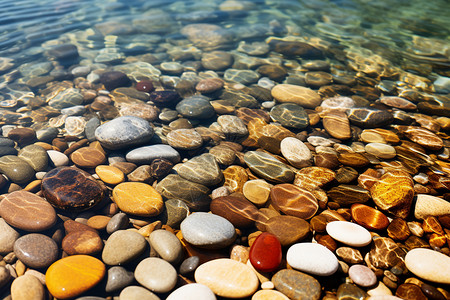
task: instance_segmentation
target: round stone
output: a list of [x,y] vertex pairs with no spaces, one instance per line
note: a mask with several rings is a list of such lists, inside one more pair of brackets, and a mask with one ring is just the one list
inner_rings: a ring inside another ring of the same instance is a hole
[[273,120],[280,123],[283,127],[291,127],[297,129],[301,129],[306,128],[309,124],[309,119],[308,115],[302,106],[298,105],[294,103],[285,103],[274,106],[270,111],[270,115]]
[[294,103],[303,107],[308,108],[314,109],[321,104],[321,97],[316,92],[309,88],[290,84],[277,84],[271,91],[272,96],[280,103]]
[[165,300],[195,300],[199,299],[206,300],[216,300],[216,296],[210,288],[205,285],[197,283],[191,283],[180,287],[173,291]]
[[95,137],[105,148],[113,150],[121,149],[133,146],[144,144],[150,141],[154,133],[153,129],[149,122],[141,118],[132,116],[122,116],[101,125],[95,130]]
[[269,218],[265,224],[266,231],[276,236],[280,242],[282,246],[289,246],[295,243],[304,239],[310,232],[310,227],[308,222],[302,219],[293,216],[280,215]]
[[95,172],[104,183],[112,185],[116,185],[124,181],[125,180],[125,176],[123,172],[119,169],[118,168],[113,166],[100,165],[95,168]]
[[191,256],[187,258],[180,264],[179,271],[181,275],[186,276],[194,273],[194,272],[199,265],[200,263],[200,258],[197,256]]
[[198,183],[207,186],[213,186],[219,184],[223,179],[223,175],[221,170],[218,164],[213,155],[208,153],[205,153],[198,156],[192,158],[186,162],[177,167],[177,173],[183,178],[188,180],[192,182]]
[[6,284],[10,282],[11,277],[11,273],[10,272],[6,267],[2,266],[0,266],[0,288],[3,288]]
[[375,156],[382,159],[391,159],[395,157],[396,153],[395,148],[389,145],[382,143],[370,143],[366,145],[365,146],[365,150],[366,152]]
[[137,299],[146,300],[160,300],[160,298],[156,295],[147,289],[141,286],[128,286],[122,290],[119,296],[120,300],[133,300]]
[[196,149],[202,146],[203,140],[200,134],[194,129],[177,129],[172,131],[167,134],[167,140],[168,144],[174,148],[184,150],[191,150]]
[[14,247],[14,252],[19,259],[26,265],[32,268],[44,268],[49,266],[57,260],[59,252],[58,246],[54,240],[42,234],[32,233],[23,236],[16,240]]
[[13,247],[15,242],[20,236],[19,232],[18,232],[12,227],[2,218],[0,218],[0,254],[6,254],[13,251]]
[[223,88],[224,84],[223,80],[219,78],[207,78],[199,81],[195,88],[198,92],[205,94],[212,93],[219,90]]
[[365,108],[349,108],[346,112],[351,123],[359,127],[366,128],[372,128],[383,127],[393,122],[393,116],[390,112],[383,110],[376,110]]
[[315,215],[318,210],[319,205],[317,200],[312,193],[305,189],[299,187],[292,184],[280,184],[273,186],[270,193],[270,197],[273,205],[278,209],[287,215],[294,216],[303,219],[309,219]]
[[105,266],[101,261],[91,256],[83,255],[75,255],[63,258],[55,262],[48,268],[45,277],[46,285],[51,295],[59,299],[67,299],[75,297],[87,291],[97,285],[103,278],[105,274]]
[[146,288],[153,292],[160,293],[166,293],[170,291],[175,287],[177,280],[177,273],[175,269],[171,264],[164,260],[159,258],[154,257],[150,257],[143,260],[137,265],[134,274],[136,281]]
[[350,139],[351,135],[350,124],[347,116],[345,113],[338,110],[326,111],[322,116],[323,125],[326,131],[333,137],[342,140]]
[[252,70],[247,70],[235,69],[229,68],[231,69],[227,69],[224,73],[224,79],[227,81],[234,81],[244,85],[249,85],[253,83],[256,83],[260,77],[260,75],[259,74]]
[[149,237],[149,241],[153,251],[154,249],[161,258],[168,262],[172,264],[176,264],[182,260],[183,256],[183,249],[182,245],[180,241],[176,236],[176,235],[169,231],[160,229],[152,232]]
[[30,182],[34,178],[35,172],[31,166],[24,160],[16,156],[10,155],[7,155],[0,157],[0,172],[7,176],[11,181],[17,184],[24,184]]
[[47,172],[42,181],[42,192],[47,201],[55,207],[63,210],[72,211],[79,211],[88,209],[94,206],[103,199],[103,189],[99,183],[88,173],[77,168],[71,167],[59,167]]
[[261,206],[265,204],[269,198],[270,194],[271,185],[265,181],[260,179],[257,179],[253,180],[246,181],[243,187],[243,193],[246,199],[247,199],[257,206]]
[[389,221],[387,217],[381,212],[367,205],[361,204],[356,203],[351,206],[351,214],[352,218],[355,222],[369,230],[382,230],[386,229],[389,225]]
[[284,269],[277,272],[271,279],[276,289],[291,299],[307,299],[316,300],[320,299],[321,291],[321,286],[319,282],[313,277],[304,273],[297,271],[288,269]]
[[37,232],[51,228],[56,223],[57,217],[54,208],[44,199],[36,195],[26,191],[16,191],[3,196],[0,202],[0,216],[10,225],[26,231]]
[[243,298],[251,296],[258,289],[259,283],[258,279],[253,270],[245,264],[234,260],[224,258],[222,259],[216,259],[203,264],[198,267],[194,274],[196,282],[208,286],[217,296],[232,298]]
[[191,244],[198,247],[210,249],[219,249],[227,247],[235,240],[236,236],[235,229],[231,222],[220,216],[202,212],[198,212],[190,215],[181,223],[180,228],[184,239]]
[[68,156],[61,152],[54,150],[47,150],[48,157],[49,157],[52,164],[56,167],[60,167],[65,166],[69,164],[69,160]]
[[90,255],[99,253],[103,248],[103,242],[98,233],[92,230],[81,230],[68,233],[62,241],[61,247],[67,254],[72,255],[81,254]]
[[289,300],[289,298],[287,297],[282,293],[278,291],[274,290],[259,290],[252,296],[252,300]]
[[298,243],[289,247],[286,256],[287,263],[293,268],[313,275],[324,276],[329,276],[333,274],[338,270],[339,264],[335,255],[327,248],[321,244],[304,242],[306,243]]
[[450,215],[450,202],[438,197],[430,195],[422,194],[418,194],[415,206],[414,213],[414,217],[418,219],[424,219],[429,216],[437,216]]
[[46,299],[46,293],[42,284],[36,276],[25,274],[16,278],[13,282],[11,286],[11,298],[17,300],[39,300]]
[[281,183],[288,182],[292,182],[294,178],[294,173],[289,167],[278,160],[273,156],[265,152],[257,151],[247,151],[244,156],[244,160],[252,172],[266,180],[273,182]]
[[94,168],[106,162],[106,157],[104,152],[98,149],[91,147],[84,147],[79,149],[78,149],[71,154],[70,157],[73,163],[77,166],[83,168]]
[[329,222],[326,226],[326,230],[329,235],[334,239],[347,245],[355,247],[362,247],[368,245],[372,241],[372,237],[369,231],[363,227],[357,224],[345,221],[335,221]]
[[374,286],[377,282],[377,278],[375,274],[371,269],[366,266],[362,265],[353,265],[348,269],[349,276],[355,284],[356,284],[363,287],[370,287]]
[[110,235],[108,239],[105,244],[102,254],[102,258],[103,262],[109,265],[120,265],[128,263],[142,254],[145,250],[147,246],[147,242],[143,236],[139,233],[135,231],[125,230],[118,230]]
[[282,154],[289,162],[293,166],[297,168],[302,168],[311,165],[311,160],[312,156],[311,152],[307,146],[303,142],[296,138],[292,137],[286,137],[281,141],[280,148]]
[[449,265],[450,261],[450,257],[442,253],[433,250],[422,248],[411,249],[406,255],[405,258],[405,262],[407,269],[420,278],[441,284],[450,284],[450,270],[447,266]]
[[249,257],[250,261],[252,265],[257,271],[262,272],[272,272],[276,270],[279,266],[281,262],[282,256],[282,251],[280,242],[276,236],[267,232],[262,232],[254,241],[250,248]]
[[203,53],[201,60],[202,66],[206,69],[217,71],[223,70],[228,68],[232,65],[233,61],[233,56],[229,53],[225,51],[214,51],[210,52],[207,52]]
[[258,213],[258,209],[250,202],[244,198],[231,196],[224,196],[213,199],[210,205],[210,209],[213,214],[223,217],[232,223],[236,228],[242,228],[251,227],[254,223],[257,217]]
[[113,292],[118,291],[132,284],[134,280],[134,273],[126,270],[124,267],[119,266],[115,266],[110,268],[109,267],[107,274],[107,279],[105,289],[106,292],[109,293]]
[[204,96],[193,96],[185,98],[176,105],[176,109],[178,113],[187,118],[202,119],[208,119],[214,116],[215,112],[214,108],[210,103],[208,98]]
[[137,82],[135,87],[136,89],[136,90],[149,93],[153,91],[154,89],[154,87],[151,81],[147,80],[142,80],[138,82]]
[[145,183],[139,182],[123,182],[115,187],[112,192],[114,201],[123,212],[134,215],[145,217],[151,217],[161,214],[163,207],[163,203],[162,196],[151,186]]
[[126,74],[122,72],[116,71],[109,71],[102,73],[100,76],[100,82],[104,85],[106,89],[110,90],[110,91],[115,89],[116,88],[125,86],[129,85],[130,81],[130,80]]
[[36,145],[32,144],[34,145],[29,145],[21,149],[18,154],[18,157],[27,162],[36,172],[43,171],[47,168],[48,164],[48,155],[45,149],[38,145]]
[[225,135],[228,140],[238,140],[244,138],[248,136],[249,132],[246,125],[245,124],[241,119],[236,116],[230,115],[222,115],[217,118],[217,123],[221,126],[221,130]]
[[116,214],[109,220],[109,221],[106,227],[106,233],[111,234],[116,231],[119,230],[128,228],[129,223],[130,221],[128,217],[125,213],[120,212]]
[[145,146],[134,149],[130,151],[126,154],[126,161],[139,164],[148,164],[152,163],[156,159],[166,159],[174,163],[178,163],[180,160],[180,154],[175,149],[168,145],[162,144],[155,144],[157,145]]

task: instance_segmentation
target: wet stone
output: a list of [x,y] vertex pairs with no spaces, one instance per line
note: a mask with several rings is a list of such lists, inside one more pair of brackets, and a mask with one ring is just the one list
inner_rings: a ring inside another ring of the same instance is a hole
[[177,273],[174,267],[169,263],[162,259],[154,257],[150,257],[143,260],[138,264],[135,270],[134,274],[136,281],[146,288],[153,292],[158,293],[166,293],[170,291],[175,287],[177,280]]
[[371,269],[366,266],[362,265],[352,265],[349,269],[349,275],[353,282],[358,285],[364,287],[369,287],[374,286],[377,282],[377,278],[375,274]]
[[350,125],[347,115],[343,112],[336,110],[331,111],[325,112],[322,118],[323,125],[326,131],[333,137],[341,140],[345,140],[351,138]]
[[308,71],[310,72],[306,72],[305,77],[306,84],[313,87],[320,87],[322,86],[331,84],[333,81],[333,76],[329,73],[328,73],[321,71]]
[[128,181],[134,182],[138,182],[151,183],[152,179],[152,177],[150,173],[150,166],[148,165],[141,165],[132,171],[131,173],[127,174],[127,177]]
[[45,276],[47,288],[52,296],[61,299],[65,299],[75,297],[81,294],[95,286],[102,280],[105,274],[105,266],[101,261],[93,257],[85,255],[75,255],[63,258],[52,264],[48,269]]
[[318,210],[319,206],[317,200],[312,193],[304,189],[291,184],[280,184],[273,186],[270,192],[271,203],[275,207],[281,211],[285,214],[294,216],[303,219],[309,219],[315,215]]
[[179,229],[180,224],[187,216],[189,212],[189,208],[186,203],[185,204],[182,200],[176,199],[170,199],[164,202],[165,208],[165,212],[164,210],[165,216],[166,218],[164,223],[172,228],[177,229]]
[[215,185],[219,183],[223,180],[223,175],[213,155],[206,153],[199,156],[193,158],[184,163],[176,169],[179,175],[183,178],[188,180],[192,182],[198,183],[207,186],[211,186]]
[[244,195],[249,201],[258,206],[263,205],[266,203],[269,198],[271,185],[265,181],[260,179],[256,179],[254,180],[250,180],[246,182],[245,183],[242,191]]
[[415,104],[408,100],[400,97],[390,96],[382,96],[384,97],[380,97],[379,101],[384,104],[391,107],[397,108],[403,110],[414,110],[418,107]]
[[292,103],[296,104],[305,108],[314,108],[320,105],[321,99],[319,95],[315,92],[309,88],[304,87],[295,85],[287,84],[279,84],[274,87],[271,91],[272,96],[280,103]]
[[257,271],[264,272],[272,272],[278,269],[281,262],[282,256],[282,252],[281,245],[277,237],[272,234],[264,232],[258,236],[253,243],[250,248],[249,258],[252,265]]
[[214,156],[215,159],[219,164],[228,166],[229,165],[233,164],[236,158],[236,151],[228,147],[217,145],[219,146],[212,147],[209,151],[210,154]]
[[137,182],[122,182],[113,189],[113,200],[122,211],[128,214],[144,217],[151,217],[161,214],[163,207],[163,201],[161,195],[151,186],[145,183]]
[[242,228],[251,227],[254,223],[257,217],[258,211],[256,207],[252,203],[245,199],[240,197],[230,196],[222,196],[212,200],[210,205],[210,209],[213,214],[220,216],[226,219],[231,222],[234,226],[238,228]]
[[150,101],[154,103],[156,106],[171,107],[180,101],[180,96],[176,91],[166,90],[157,90],[159,91],[155,91],[151,92],[150,97]]
[[32,275],[24,274],[14,280],[11,286],[11,298],[19,300],[32,299],[40,300],[46,298],[46,293],[42,284],[39,279]]
[[395,266],[400,266],[405,269],[404,263],[405,251],[400,248],[392,239],[383,237],[374,238],[372,246],[366,258],[370,263],[373,267],[378,268],[385,269],[389,269]]
[[223,88],[224,84],[224,83],[221,79],[217,78],[207,78],[200,81],[199,81],[195,87],[195,89],[199,92],[203,94],[207,94],[215,92]]
[[244,159],[249,168],[256,174],[264,179],[268,180],[268,181],[281,183],[286,182],[291,182],[294,178],[294,174],[286,165],[282,163],[271,155],[264,152],[256,151],[250,151],[245,154]]
[[250,70],[231,69],[227,69],[224,74],[224,79],[228,81],[234,81],[240,83],[244,85],[249,85],[257,82],[259,78],[259,74],[254,71]]
[[168,262],[172,264],[176,264],[180,262],[183,257],[183,250],[182,245],[178,238],[172,232],[160,229],[154,231],[150,234],[149,239],[150,245],[154,251],[156,251],[161,258]]
[[195,272],[195,280],[196,282],[207,286],[218,296],[230,298],[242,298],[251,296],[258,288],[259,282],[257,277],[250,267],[242,263],[229,259],[215,259],[199,266]]
[[396,218],[392,220],[387,228],[387,230],[388,236],[394,240],[398,240],[403,241],[407,239],[411,234],[411,232],[406,221],[404,219],[400,218]]
[[109,293],[121,290],[126,287],[131,285],[132,284],[134,280],[134,276],[133,272],[127,271],[124,267],[118,266],[114,266],[110,268],[109,268],[107,272],[107,279],[105,289],[106,292]]
[[180,154],[175,149],[168,145],[162,144],[155,144],[157,145],[145,146],[137,148],[130,151],[126,154],[126,160],[133,163],[144,164],[148,164],[152,163],[156,159],[166,159],[174,163],[178,163],[180,160]]
[[360,153],[344,152],[345,153],[340,153],[338,154],[338,158],[339,162],[346,166],[357,168],[367,166],[370,162],[367,158]]
[[168,199],[181,199],[187,204],[189,208],[195,211],[201,210],[205,210],[209,209],[209,205],[211,200],[209,196],[210,190],[205,186],[200,184],[194,183],[182,178],[178,175],[170,174],[167,176],[156,185],[156,190],[164,197]]
[[383,230],[387,228],[389,224],[388,218],[381,212],[369,206],[362,204],[353,204],[351,207],[351,212],[352,218],[355,222],[369,230]]
[[218,125],[219,124],[220,125],[223,133],[224,133],[228,140],[238,140],[246,137],[249,133],[249,132],[246,126],[242,120],[236,116],[228,115],[222,115],[217,118]]
[[34,178],[35,172],[31,166],[24,160],[16,156],[11,155],[8,155],[0,157],[0,172],[7,176],[12,182],[19,184],[24,184],[30,182]]
[[154,87],[152,82],[148,80],[142,80],[138,82],[137,82],[135,87],[138,91],[150,93],[151,92],[154,90]]
[[395,293],[396,296],[407,300],[411,299],[418,300],[422,299],[424,300],[428,299],[423,293],[420,287],[414,284],[408,283],[404,283],[399,286],[398,287]]
[[13,247],[15,242],[20,236],[19,232],[18,232],[12,227],[2,218],[0,218],[0,254],[6,254],[13,251]]
[[103,124],[98,127],[95,131],[95,136],[102,146],[108,149],[115,150],[146,143],[151,139],[154,133],[153,129],[147,121],[138,117],[128,116],[123,116]]
[[305,167],[310,165],[312,156],[311,152],[307,146],[303,142],[296,138],[290,137],[286,137],[281,141],[280,146],[280,150],[282,154],[289,162],[293,167],[300,168]]
[[16,191],[1,197],[0,206],[0,215],[7,224],[26,231],[37,232],[51,228],[56,222],[56,213],[52,206],[44,199],[32,193],[24,191]]
[[280,242],[282,246],[288,246],[305,239],[310,232],[310,228],[309,223],[302,219],[293,216],[280,215],[269,218],[265,223],[265,230],[270,233],[276,236]]
[[84,168],[94,168],[106,162],[106,157],[103,151],[92,147],[85,147],[78,149],[71,154],[70,157],[73,162],[77,167]]
[[105,264],[112,265],[119,265],[126,264],[130,262],[135,259],[144,252],[147,246],[147,242],[142,235],[135,231],[123,230],[118,230],[109,236],[108,240],[105,243],[102,254],[102,260]]
[[332,188],[327,192],[327,197],[328,195],[330,201],[334,201],[343,207],[348,207],[356,203],[361,203],[359,204],[365,203],[370,200],[370,193],[366,190],[360,187],[355,185],[350,185],[342,184]]
[[100,78],[100,82],[105,86],[105,88],[111,91],[115,89],[116,88],[126,86],[130,84],[130,80],[126,74],[122,72],[116,71],[109,71],[101,74]]
[[8,132],[8,138],[16,142],[21,146],[24,146],[29,144],[35,141],[36,139],[36,131],[31,128],[14,128]]
[[345,221],[335,221],[329,222],[326,226],[326,230],[329,235],[334,239],[347,245],[355,247],[362,247],[368,245],[372,240],[371,233],[363,227],[357,224]]
[[203,140],[200,134],[194,129],[177,129],[172,131],[167,134],[167,141],[170,146],[176,149],[187,150],[191,150],[199,148],[203,145]]
[[160,179],[165,177],[172,169],[174,165],[173,162],[165,158],[157,158],[153,160],[152,161],[150,167],[150,172],[151,176],[157,179]]
[[97,174],[102,181],[107,184],[114,185],[118,184],[124,181],[125,179],[124,173],[119,169],[112,166],[100,165],[95,168],[96,175]]
[[200,263],[200,260],[198,256],[191,256],[187,258],[181,263],[181,264],[179,268],[179,273],[184,276],[188,275],[193,274]]
[[54,240],[42,234],[32,233],[23,236],[16,240],[14,247],[14,252],[19,259],[26,265],[32,268],[44,268],[50,266],[53,262],[57,260],[59,252],[58,246]]
[[338,300],[350,299],[353,300],[361,300],[366,298],[367,294],[361,289],[355,285],[354,285],[350,283],[344,283],[339,286],[339,287],[336,295]]
[[307,299],[316,300],[320,299],[321,290],[321,286],[319,282],[313,277],[304,273],[293,270],[286,269],[278,271],[272,278],[272,281],[276,289],[291,299]]
[[386,111],[378,110],[374,110],[363,108],[352,108],[347,111],[348,119],[349,117],[350,122],[359,127],[366,128],[370,128],[383,127],[393,122],[393,118],[392,114]]
[[389,145],[382,143],[367,143],[369,144],[365,145],[365,150],[366,152],[375,156],[382,159],[390,159],[395,157],[396,153],[395,148]]
[[271,109],[270,114],[271,117],[282,125],[286,127],[292,127],[297,129],[301,129],[306,128],[309,124],[309,118],[307,114],[304,109],[300,106],[296,104],[292,103],[284,103],[275,106]]
[[83,96],[80,91],[79,89],[73,88],[69,88],[60,92],[54,97],[48,101],[48,105],[55,109],[60,110],[65,108],[72,107],[77,105],[81,105],[83,102]]
[[356,249],[348,247],[340,247],[336,249],[336,255],[340,258],[347,263],[352,264],[356,264],[365,262],[364,261],[362,255],[358,249]]
[[224,176],[224,186],[225,186],[229,187],[232,191],[237,192],[242,192],[244,184],[246,183],[249,177],[246,171],[243,167],[232,165],[224,170],[223,172]]
[[61,246],[65,253],[72,255],[80,254],[91,255],[96,254],[102,251],[103,247],[103,242],[99,235],[95,231],[89,230],[82,230],[73,232],[67,234],[62,241]]
[[314,275],[323,276],[329,276],[335,273],[338,269],[339,264],[335,255],[326,247],[317,243],[312,243],[305,242],[299,243],[290,246],[287,252],[286,257],[287,262],[291,267],[300,271]]
[[261,65],[257,70],[257,72],[264,76],[268,77],[272,80],[277,81],[281,81],[286,77],[287,73],[286,69],[281,66],[275,65]]
[[79,211],[88,209],[94,206],[103,199],[103,190],[99,183],[88,173],[79,169],[72,167],[59,167],[47,172],[42,181],[42,192],[47,201],[55,207],[63,210],[72,211]]

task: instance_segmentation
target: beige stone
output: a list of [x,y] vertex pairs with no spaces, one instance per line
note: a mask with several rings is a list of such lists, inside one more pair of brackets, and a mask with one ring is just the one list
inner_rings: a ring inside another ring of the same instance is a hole
[[14,280],[11,286],[11,298],[15,300],[42,300],[46,299],[44,288],[40,281],[35,277],[31,275],[24,275],[19,277]]
[[305,108],[311,108],[313,109],[321,104],[321,97],[316,92],[309,88],[290,84],[279,84],[274,87],[271,91],[272,96],[280,103],[294,103],[299,105]]
[[425,194],[419,194],[416,201],[414,215],[416,219],[423,219],[429,216],[439,216],[443,215],[450,214],[450,202],[447,201],[441,198]]
[[433,250],[422,248],[416,248],[411,250],[406,254],[405,258],[405,262],[407,269],[420,278],[441,284],[450,284],[450,268],[447,266],[450,266],[450,257],[442,253]]

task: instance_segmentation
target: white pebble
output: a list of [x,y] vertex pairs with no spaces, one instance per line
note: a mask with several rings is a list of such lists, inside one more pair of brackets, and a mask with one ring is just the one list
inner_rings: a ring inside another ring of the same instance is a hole
[[310,274],[322,276],[328,276],[334,274],[338,269],[339,265],[336,256],[327,248],[321,244],[313,243],[308,243],[298,243],[291,246],[287,252],[286,259],[289,265],[293,268]]
[[357,224],[346,221],[334,221],[327,224],[326,229],[327,233],[334,239],[347,245],[355,247],[362,247],[368,245],[372,241],[372,237],[369,231],[363,227]]

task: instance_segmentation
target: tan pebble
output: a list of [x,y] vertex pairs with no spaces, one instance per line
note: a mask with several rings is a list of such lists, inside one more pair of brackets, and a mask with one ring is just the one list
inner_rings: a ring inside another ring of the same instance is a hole
[[369,290],[368,291],[367,293],[371,296],[379,296],[388,295],[392,295],[392,293],[391,291],[383,282],[379,281],[376,287]]
[[196,282],[207,286],[217,295],[222,297],[237,298],[242,298],[251,296],[259,287],[259,280],[251,268],[244,264],[230,259],[215,259],[199,266],[196,270],[194,275]]
[[138,300],[136,299],[145,300],[160,300],[160,298],[156,295],[150,291],[143,287],[139,286],[128,286],[122,290],[119,296],[119,300]]
[[100,215],[96,215],[88,219],[87,224],[89,226],[97,230],[102,230],[106,229],[106,227],[111,218],[107,216]]
[[124,173],[119,169],[115,167],[111,166],[101,165],[95,168],[95,171],[101,180],[107,184],[116,185],[124,181],[125,179]]
[[270,273],[262,272],[259,271],[254,268],[250,260],[248,260],[246,264],[249,268],[251,268],[258,278],[259,282],[262,283],[270,281],[271,275]]
[[25,273],[25,275],[30,275],[35,277],[40,281],[42,285],[44,285],[46,284],[45,279],[45,274],[42,273],[36,270],[32,269],[28,269]]
[[163,203],[162,196],[151,186],[147,184],[139,182],[123,182],[115,187],[113,191],[113,199],[114,201],[122,211],[126,213],[143,217],[152,217],[160,214],[163,208]]
[[15,300],[42,300],[46,299],[46,294],[43,286],[39,280],[35,277],[31,275],[24,275],[19,277],[14,280],[11,286],[11,298]]
[[261,179],[256,179],[254,180],[250,180],[246,182],[245,183],[243,187],[243,193],[246,198],[250,201],[256,205],[261,206],[265,204],[269,198],[271,186],[272,185]]
[[18,276],[20,276],[24,275],[25,272],[27,267],[26,266],[22,261],[18,260],[17,259],[15,266],[16,272]]
[[243,246],[239,245],[234,245],[231,250],[230,257],[230,259],[235,260],[242,263],[247,263],[247,262],[249,258],[249,251],[248,247]]
[[138,232],[143,236],[145,237],[149,237],[149,236],[154,230],[161,229],[162,225],[162,222],[158,220],[152,223],[146,225],[140,228],[139,228]]
[[252,296],[251,300],[289,300],[289,298],[283,294],[275,290],[261,290],[257,292]]

